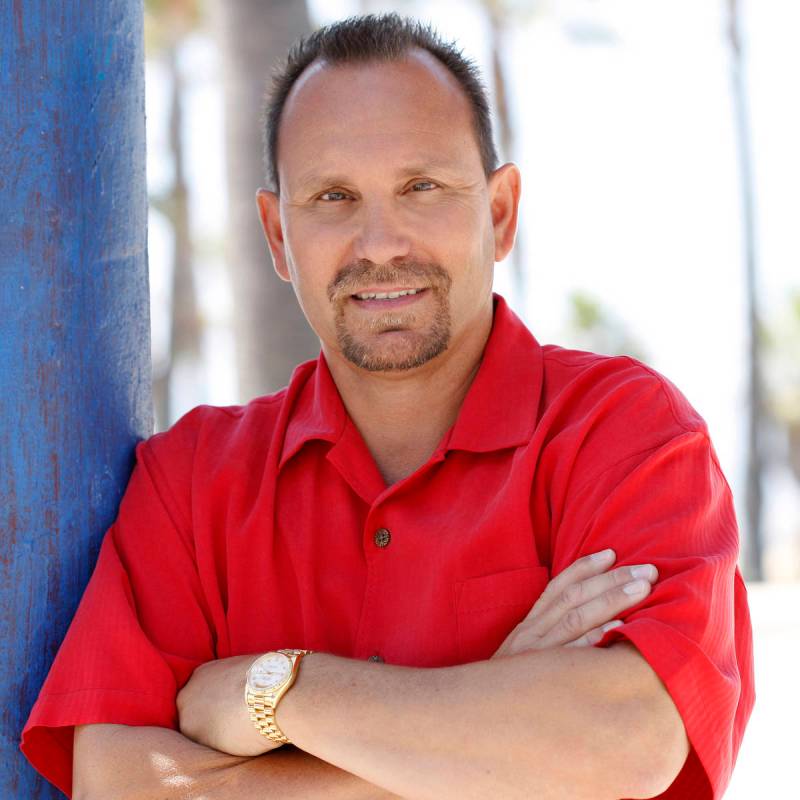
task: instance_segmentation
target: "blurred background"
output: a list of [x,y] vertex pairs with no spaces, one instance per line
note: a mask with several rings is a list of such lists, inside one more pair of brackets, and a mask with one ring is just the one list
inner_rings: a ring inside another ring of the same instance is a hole
[[800,2],[785,0],[434,0],[387,3],[359,0],[146,0],[146,93],[153,366],[157,429],[164,429],[196,404],[237,404],[285,386],[295,364],[317,355],[318,347],[297,307],[291,289],[276,278],[258,221],[254,191],[264,184],[261,113],[269,72],[299,35],[351,14],[394,10],[429,22],[479,64],[493,103],[496,140],[501,160],[518,163],[524,181],[515,252],[496,267],[496,286],[541,342],[640,358],[676,384],[707,422],[717,453],[734,495],[742,539],[741,565],[748,584],[756,641],[757,703],[726,798],[791,797],[797,783],[790,771],[800,710],[795,674],[800,658],[800,150],[800,105],[798,101]]

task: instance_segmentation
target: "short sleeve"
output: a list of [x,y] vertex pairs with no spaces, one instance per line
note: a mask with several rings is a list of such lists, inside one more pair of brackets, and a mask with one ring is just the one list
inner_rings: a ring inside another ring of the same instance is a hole
[[198,664],[214,659],[215,639],[199,577],[186,509],[177,501],[165,476],[169,469],[159,464],[154,455],[153,439],[164,450],[163,433],[136,447],[136,463],[116,520],[102,541],[97,564],[23,731],[21,749],[34,767],[67,795],[71,796],[73,725],[89,723],[109,723],[156,726],[177,729],[176,695]]
[[617,552],[617,565],[654,563],[660,575],[649,596],[622,616],[624,624],[606,634],[599,647],[624,638],[634,644],[663,682],[680,712],[692,747],[680,776],[661,797],[673,799],[712,800],[720,797],[728,783],[754,701],[751,627],[744,583],[738,568],[738,532],[731,493],[708,437],[704,430],[683,430],[661,445],[617,462],[606,473],[595,476],[585,492],[579,491],[569,504],[553,543],[553,574],[559,572],[579,557],[611,546]]

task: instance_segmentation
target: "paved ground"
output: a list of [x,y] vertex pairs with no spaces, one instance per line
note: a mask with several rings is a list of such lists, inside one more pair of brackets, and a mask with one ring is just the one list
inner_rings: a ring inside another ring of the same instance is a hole
[[800,796],[800,583],[748,584],[748,594],[754,631],[754,655],[756,679],[756,703],[725,800],[793,800]]

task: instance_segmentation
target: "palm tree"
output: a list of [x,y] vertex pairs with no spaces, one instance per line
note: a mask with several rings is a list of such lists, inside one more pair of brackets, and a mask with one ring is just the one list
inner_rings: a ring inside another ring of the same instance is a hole
[[[510,96],[510,85],[503,61],[503,55],[506,51],[509,27],[527,21],[538,10],[539,2],[527,2],[523,5],[512,0],[481,0],[487,16],[491,54],[491,81],[494,91],[495,118],[499,135],[499,157],[501,162],[514,161],[518,158],[518,149],[509,100]],[[522,301],[526,294],[526,275],[521,226],[518,226],[514,247],[509,255],[515,293]]]
[[283,283],[274,272],[256,211],[255,192],[265,181],[262,157],[262,104],[271,69],[284,56],[293,42],[312,28],[304,0],[214,0],[212,7],[224,68],[226,143],[229,204],[227,258],[235,305],[234,314],[240,399],[245,400],[278,389],[287,383],[292,370],[299,362],[315,356],[319,349],[319,343],[307,323],[288,284]]
[[764,413],[764,394],[761,361],[761,334],[756,286],[757,261],[755,209],[748,107],[744,76],[739,0],[728,0],[728,36],[731,53],[731,80],[739,163],[745,256],[745,274],[748,323],[748,417],[746,502],[747,544],[744,567],[745,577],[751,580],[763,580],[762,479],[764,458],[762,433]]
[[165,64],[170,82],[169,129],[169,148],[174,168],[172,184],[165,193],[150,198],[151,204],[167,218],[173,230],[173,258],[169,352],[166,358],[153,363],[153,394],[157,429],[165,429],[176,416],[171,400],[171,389],[175,367],[180,364],[196,371],[200,369],[202,328],[196,299],[187,184],[184,167],[185,149],[182,132],[184,111],[184,79],[179,67],[178,53],[181,41],[200,22],[199,0],[147,0],[145,23],[147,50],[151,57],[160,58]]

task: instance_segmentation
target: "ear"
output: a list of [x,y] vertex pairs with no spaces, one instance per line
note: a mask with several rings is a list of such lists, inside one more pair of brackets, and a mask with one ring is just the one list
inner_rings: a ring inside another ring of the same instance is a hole
[[517,228],[518,212],[521,189],[521,176],[518,168],[514,163],[510,162],[503,165],[493,172],[489,180],[489,196],[495,242],[495,261],[502,261],[512,249]]
[[290,275],[286,259],[285,246],[280,218],[279,199],[278,194],[259,187],[256,194],[256,202],[261,223],[272,258],[275,271],[282,280],[291,282]]

